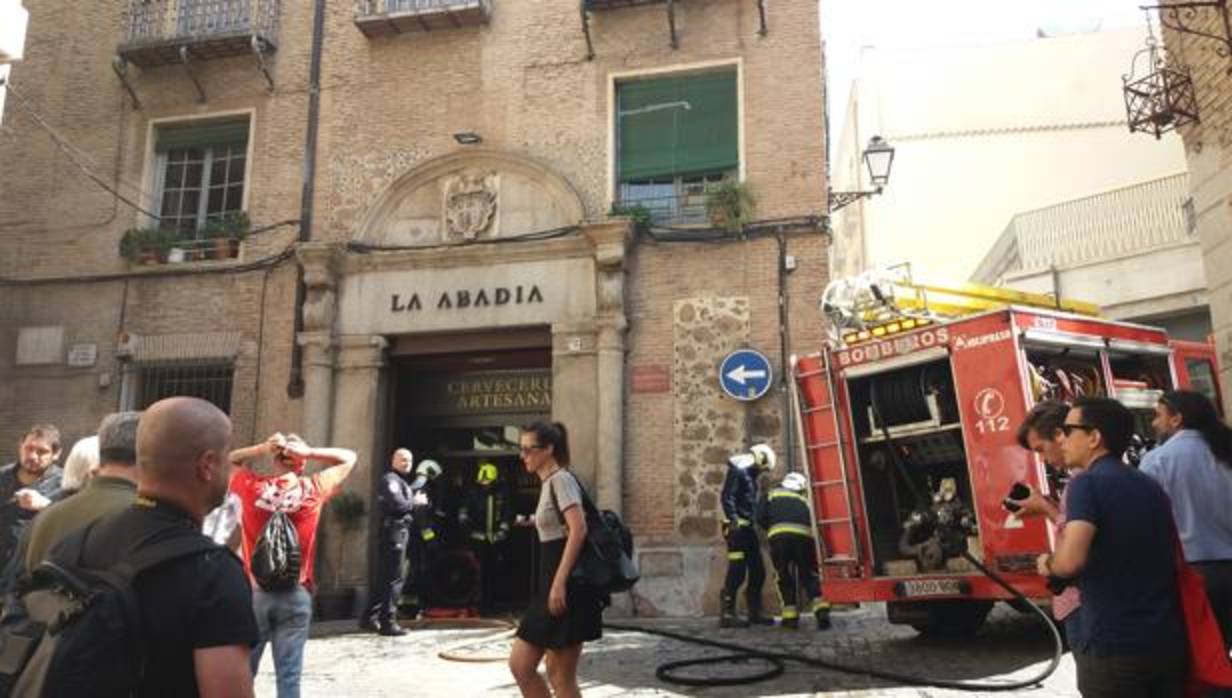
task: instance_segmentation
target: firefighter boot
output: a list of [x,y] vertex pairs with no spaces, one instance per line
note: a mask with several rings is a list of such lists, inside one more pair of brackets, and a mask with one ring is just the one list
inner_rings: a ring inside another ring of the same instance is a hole
[[819,601],[813,605],[813,614],[816,620],[818,631],[828,630],[831,626],[830,613],[831,608],[829,602]]
[[748,605],[748,625],[759,625],[770,626],[774,625],[773,619],[763,615],[760,594],[756,597],[750,594],[745,597]]
[[748,623],[739,618],[736,613],[736,604],[735,597],[724,592],[721,597],[721,604],[719,626],[721,628],[741,628],[748,627]]

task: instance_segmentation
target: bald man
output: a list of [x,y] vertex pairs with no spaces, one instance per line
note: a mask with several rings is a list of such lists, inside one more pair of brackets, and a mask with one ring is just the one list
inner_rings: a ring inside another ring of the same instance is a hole
[[[248,582],[239,558],[220,545],[197,554],[174,559],[140,574],[133,585],[140,601],[143,653],[146,669],[136,696],[148,697],[252,698],[253,691],[247,656],[258,638]],[[177,397],[156,402],[142,414],[136,431],[137,496],[133,506],[99,521],[88,535],[82,561],[83,566],[103,570],[130,558],[144,545],[178,537],[201,536],[202,517],[224,500],[231,470],[228,454],[232,426],[227,416],[210,403],[195,398]]]
[[403,564],[410,535],[413,493],[407,479],[411,472],[413,457],[409,449],[399,448],[393,452],[390,467],[379,484],[378,495],[381,517],[377,551],[378,561],[378,577],[372,585],[368,611],[360,620],[361,628],[373,630],[384,636],[401,636],[407,633],[397,622],[397,603],[404,585]]

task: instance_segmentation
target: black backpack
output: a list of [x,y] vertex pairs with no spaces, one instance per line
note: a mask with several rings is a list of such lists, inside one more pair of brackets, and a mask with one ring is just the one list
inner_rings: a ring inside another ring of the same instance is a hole
[[[633,540],[631,532],[617,513],[610,510],[599,511],[580,482],[572,473],[567,474],[576,480],[582,495],[582,503],[587,526],[587,534],[577,562],[571,573],[571,578],[582,583],[603,595],[629,591],[640,578],[640,573],[633,559]],[[554,489],[549,489],[553,504],[562,520],[564,520]]]
[[66,538],[7,599],[0,621],[0,698],[15,696],[70,696],[86,698],[131,697],[145,675],[139,599],[132,584],[145,571],[180,558],[222,548],[203,535],[179,535],[159,541],[138,543],[124,560],[105,570],[91,569],[81,565],[81,554],[93,525]]
[[286,513],[280,511],[272,514],[263,528],[251,554],[250,565],[252,575],[262,589],[266,591],[278,591],[292,588],[298,583],[301,566],[301,551],[297,531]]

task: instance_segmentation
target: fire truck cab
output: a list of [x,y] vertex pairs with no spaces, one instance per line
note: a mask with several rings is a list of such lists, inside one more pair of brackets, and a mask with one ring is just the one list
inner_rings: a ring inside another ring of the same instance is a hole
[[[925,634],[966,634],[978,629],[996,601],[1012,598],[967,559],[972,556],[1034,601],[1047,601],[1052,596],[1034,569],[1037,555],[1053,550],[1054,534],[1043,517],[1021,518],[1004,508],[1003,501],[1015,483],[1026,483],[1045,493],[1056,492],[1065,479],[1017,443],[1017,429],[1031,406],[1042,399],[1101,395],[1119,399],[1138,415],[1139,450],[1150,447],[1152,411],[1162,391],[1178,385],[1199,390],[1219,401],[1214,348],[1206,344],[1170,341],[1164,330],[1060,310],[1010,305],[947,320],[928,313],[898,314],[888,322],[867,324],[814,355],[793,359],[802,446],[806,452],[825,597],[832,602],[886,602],[890,622],[909,624]],[[1071,303],[1070,309],[1091,312],[1091,308]]]

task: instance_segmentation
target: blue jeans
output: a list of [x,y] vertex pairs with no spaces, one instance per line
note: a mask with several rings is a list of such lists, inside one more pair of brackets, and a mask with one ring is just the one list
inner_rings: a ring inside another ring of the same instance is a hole
[[299,698],[304,648],[307,641],[312,612],[312,596],[301,584],[293,588],[285,591],[268,592],[258,588],[254,590],[253,605],[260,636],[259,642],[252,651],[250,657],[252,673],[256,675],[266,643],[271,643],[276,675],[277,698]]

